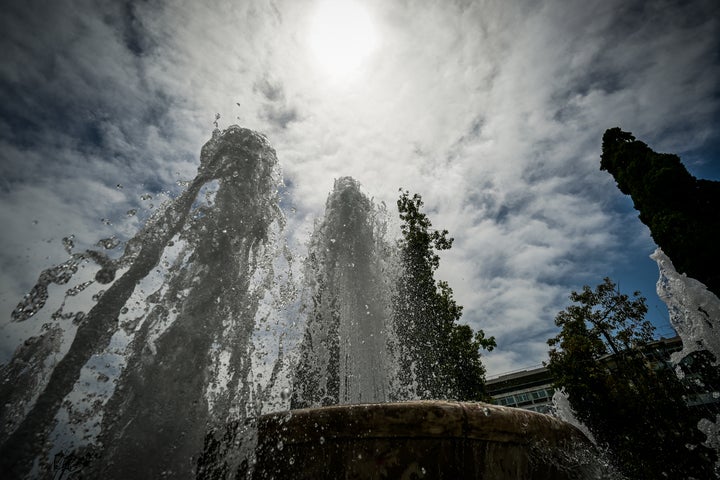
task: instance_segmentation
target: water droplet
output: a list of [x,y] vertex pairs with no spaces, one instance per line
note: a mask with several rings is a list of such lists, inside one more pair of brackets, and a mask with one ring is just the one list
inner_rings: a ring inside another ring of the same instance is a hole
[[104,383],[108,381],[109,379],[109,377],[107,375],[100,373],[97,378],[98,382]]
[[150,194],[147,193],[140,196],[141,200],[147,201],[153,198]]
[[87,281],[73,287],[67,290],[66,289],[65,295],[68,296],[76,296],[86,288],[94,282],[92,281]]
[[31,222],[35,225],[37,225],[39,223],[38,220],[34,220]]
[[137,209],[131,209],[126,212],[126,215],[130,217],[136,215],[137,211]]
[[294,465],[295,461],[294,457],[290,457],[289,459],[289,463],[290,465]]
[[113,236],[113,237],[102,239],[97,242],[96,246],[101,247],[105,249],[113,249],[117,247],[121,242],[117,238]]
[[281,391],[281,399],[284,400],[288,400],[290,397],[290,390],[287,388],[283,388]]
[[325,439],[322,435],[319,439],[319,442],[321,445],[325,443]]
[[120,190],[123,189],[123,185],[121,184],[117,184],[116,187],[116,189]]
[[62,239],[62,243],[65,249],[68,254],[72,254],[72,250],[74,247],[74,235],[69,235],[71,236],[65,237]]
[[115,277],[115,270],[112,268],[102,268],[95,274],[95,279],[98,283],[103,284],[107,284],[113,281]]
[[276,446],[276,447],[278,451],[282,451],[284,447],[284,443],[281,441],[279,441]]

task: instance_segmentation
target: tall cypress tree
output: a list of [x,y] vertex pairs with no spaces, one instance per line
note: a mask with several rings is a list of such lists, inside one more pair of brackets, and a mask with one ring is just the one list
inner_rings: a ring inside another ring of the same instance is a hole
[[720,182],[697,179],[688,172],[677,155],[656,153],[644,143],[635,139],[633,135],[618,128],[607,129],[603,136],[601,168],[613,175],[620,190],[631,197],[641,221],[649,227],[653,239],[671,259],[677,271],[703,282],[711,291],[720,297],[720,247]]

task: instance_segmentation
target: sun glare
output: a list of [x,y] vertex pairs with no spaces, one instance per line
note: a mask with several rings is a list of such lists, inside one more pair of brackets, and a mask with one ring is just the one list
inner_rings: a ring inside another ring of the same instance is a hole
[[370,16],[363,6],[353,0],[322,0],[319,4],[310,26],[309,39],[310,48],[315,59],[324,70],[333,75],[345,75],[356,70],[376,47],[377,41],[376,34]]

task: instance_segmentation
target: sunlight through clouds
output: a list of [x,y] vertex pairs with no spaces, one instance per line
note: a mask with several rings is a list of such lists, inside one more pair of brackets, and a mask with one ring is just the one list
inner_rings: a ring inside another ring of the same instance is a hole
[[315,61],[330,76],[346,76],[354,73],[367,57],[375,51],[379,41],[373,21],[364,6],[352,0],[323,0],[318,5],[311,21],[308,36],[308,44]]

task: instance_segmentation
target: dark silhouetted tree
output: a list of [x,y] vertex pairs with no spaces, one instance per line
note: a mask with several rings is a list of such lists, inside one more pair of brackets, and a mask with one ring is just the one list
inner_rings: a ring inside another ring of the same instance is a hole
[[720,296],[720,224],[720,182],[697,179],[688,172],[677,155],[656,153],[644,143],[635,139],[633,135],[618,128],[607,129],[603,137],[601,170],[607,170],[615,179],[620,190],[631,197],[637,210],[641,221],[648,226],[655,241],[671,259],[677,270],[704,283],[711,291]]

